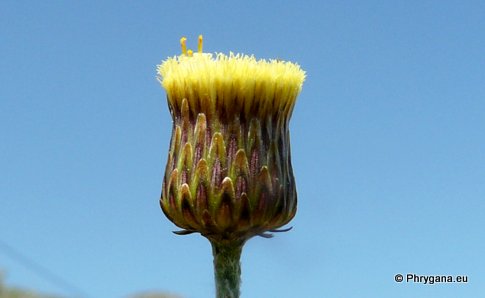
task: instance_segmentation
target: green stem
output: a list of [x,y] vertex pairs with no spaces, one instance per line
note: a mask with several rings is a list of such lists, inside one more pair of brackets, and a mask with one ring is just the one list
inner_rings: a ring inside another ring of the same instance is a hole
[[214,267],[217,298],[238,298],[240,293],[240,277],[241,273],[240,258],[244,243],[238,242],[220,243],[222,242],[211,241],[214,260]]

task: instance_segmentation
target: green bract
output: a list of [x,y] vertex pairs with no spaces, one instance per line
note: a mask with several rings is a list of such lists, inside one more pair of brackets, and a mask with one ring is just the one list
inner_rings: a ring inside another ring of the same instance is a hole
[[249,119],[241,119],[240,115],[235,114],[222,120],[220,115],[214,114],[209,118],[203,113],[194,113],[188,105],[188,100],[183,100],[179,110],[171,110],[174,122],[170,147],[162,192],[161,207],[168,218],[178,226],[189,232],[199,232],[210,239],[245,240],[255,235],[279,228],[289,222],[295,216],[297,199],[290,158],[289,135],[286,121],[277,121],[270,113],[265,117],[253,117]]

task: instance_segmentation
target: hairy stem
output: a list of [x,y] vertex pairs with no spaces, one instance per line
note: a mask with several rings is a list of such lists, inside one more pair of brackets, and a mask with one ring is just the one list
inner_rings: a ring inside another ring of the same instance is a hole
[[241,272],[240,259],[242,250],[244,243],[238,242],[230,242],[226,243],[222,242],[211,241],[214,260],[214,266],[216,289],[216,298],[238,298],[240,293],[240,278]]

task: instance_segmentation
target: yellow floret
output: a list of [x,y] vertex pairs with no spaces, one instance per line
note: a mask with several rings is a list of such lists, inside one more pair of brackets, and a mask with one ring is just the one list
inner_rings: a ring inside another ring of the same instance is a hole
[[198,52],[187,55],[184,38],[182,44],[182,55],[169,58],[163,62],[158,67],[159,80],[167,93],[169,104],[173,107],[180,106],[183,99],[187,99],[191,109],[209,110],[215,112],[222,110],[231,113],[243,113],[247,115],[255,113],[260,115],[277,114],[290,115],[305,78],[305,73],[297,64],[276,60],[256,60],[254,56],[230,53],[229,55],[219,54],[202,53],[202,40],[199,36]]

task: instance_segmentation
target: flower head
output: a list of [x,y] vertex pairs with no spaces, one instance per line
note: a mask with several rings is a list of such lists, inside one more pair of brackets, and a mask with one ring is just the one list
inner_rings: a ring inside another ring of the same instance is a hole
[[160,203],[165,215],[178,226],[189,232],[198,232],[212,240],[245,240],[255,235],[265,235],[266,231],[274,230],[288,223],[296,213],[296,189],[291,165],[288,123],[297,97],[301,89],[306,74],[297,64],[276,60],[258,60],[251,56],[236,54],[211,54],[202,52],[202,39],[200,35],[197,53],[187,50],[185,37],[181,39],[182,55],[166,59],[158,68],[159,79],[167,94],[167,98],[173,121],[173,130]]

